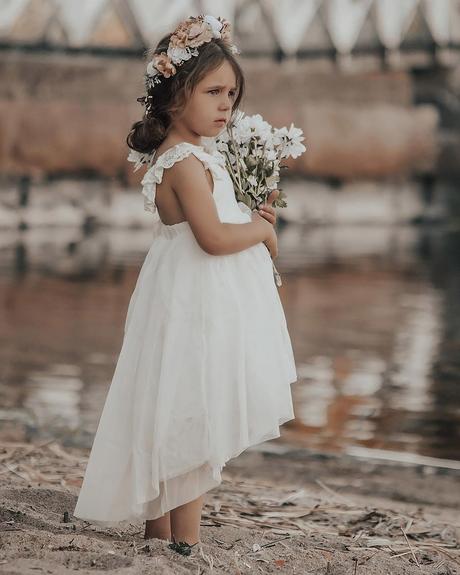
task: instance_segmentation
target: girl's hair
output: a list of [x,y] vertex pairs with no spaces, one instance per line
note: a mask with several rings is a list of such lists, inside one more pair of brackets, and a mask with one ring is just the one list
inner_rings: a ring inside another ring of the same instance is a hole
[[[142,153],[150,153],[157,148],[166,137],[172,120],[172,114],[181,111],[197,85],[207,74],[217,68],[226,60],[231,64],[236,77],[237,95],[232,105],[232,118],[239,105],[244,94],[245,83],[243,71],[226,42],[219,38],[215,38],[198,47],[199,55],[192,57],[176,68],[176,73],[168,78],[161,77],[161,82],[148,89],[147,95],[152,97],[150,109],[144,115],[143,119],[134,123],[126,139],[127,144],[130,148]],[[172,32],[164,37],[150,55],[166,52]]]

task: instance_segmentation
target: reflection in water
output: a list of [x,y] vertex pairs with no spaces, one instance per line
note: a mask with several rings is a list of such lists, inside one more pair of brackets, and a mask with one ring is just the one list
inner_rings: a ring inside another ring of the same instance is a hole
[[402,321],[395,336],[394,359],[394,373],[391,380],[395,390],[389,403],[390,408],[397,409],[406,409],[416,412],[429,410],[431,406],[430,388],[431,384],[431,372],[432,366],[438,352],[440,333],[442,326],[442,306],[441,295],[428,287],[424,294],[415,294],[410,298],[401,302],[407,313],[402,317]]
[[[459,432],[460,404],[457,389],[459,369],[459,235],[438,229],[425,231],[412,227],[308,227],[291,224],[280,226],[277,267],[284,279],[281,294],[297,362],[299,382],[292,386],[297,418],[283,427],[284,439],[318,449],[339,450],[355,446],[411,452],[460,460]],[[119,353],[127,305],[152,236],[150,230],[100,229],[83,237],[80,230],[39,228],[22,232],[0,233],[0,272],[1,322],[0,437],[7,440],[58,435],[63,441],[90,446]]]
[[25,382],[25,395],[22,407],[29,410],[33,413],[37,427],[46,427],[49,423],[54,427],[61,426],[73,429],[79,426],[79,405],[81,392],[83,387],[82,382],[79,378],[79,370],[76,366],[68,365],[51,365],[47,373],[30,374],[29,380]]
[[[359,255],[360,239],[369,237],[357,228],[355,246],[341,246],[342,257],[334,257],[335,250],[327,245],[322,263],[319,250],[310,266],[298,246],[286,259],[297,262],[303,256],[303,271],[294,273],[285,284],[284,301],[294,342],[301,384],[295,387],[296,421],[287,426],[285,438],[321,449],[341,449],[354,444],[368,447],[411,452],[460,460],[459,424],[460,418],[460,400],[455,390],[459,372],[459,338],[458,281],[459,235],[436,229],[426,232],[411,228],[408,232],[396,230],[394,241],[381,241],[380,246],[388,248],[379,252],[364,241],[363,255]],[[306,231],[306,250],[311,249]]]

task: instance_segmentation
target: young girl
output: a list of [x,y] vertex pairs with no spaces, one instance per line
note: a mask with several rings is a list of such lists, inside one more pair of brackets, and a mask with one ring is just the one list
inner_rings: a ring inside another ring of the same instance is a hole
[[272,260],[277,254],[274,208],[267,203],[265,212],[248,214],[238,206],[223,155],[212,146],[215,138],[231,120],[243,96],[244,77],[230,40],[230,26],[224,19],[201,15],[185,21],[159,42],[147,67],[147,93],[144,119],[134,124],[127,138],[128,145],[150,161],[142,182],[145,207],[154,217],[154,235],[128,306],[122,346],[91,451],[74,516],[104,525],[114,525],[123,520],[146,519],[145,538],[155,537],[171,541],[170,548],[186,555],[200,540],[200,520],[205,493],[221,482],[221,471],[226,462],[250,446],[280,435],[279,426],[294,417],[290,385],[298,379],[284,313],[273,276]]

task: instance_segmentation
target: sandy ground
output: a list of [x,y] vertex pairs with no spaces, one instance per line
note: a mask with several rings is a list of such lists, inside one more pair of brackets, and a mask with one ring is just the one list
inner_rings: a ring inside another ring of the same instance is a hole
[[381,463],[363,459],[315,453],[302,449],[284,449],[282,454],[264,450],[264,445],[248,450],[226,464],[221,486],[207,493],[202,517],[201,544],[194,547],[191,556],[185,558],[167,547],[168,542],[157,539],[143,540],[143,522],[121,524],[116,528],[101,528],[72,516],[88,455],[88,450],[64,447],[56,441],[37,443],[0,442],[0,574],[92,574],[114,572],[120,575],[130,574],[275,573],[314,575],[428,574],[447,575],[460,573],[460,472],[421,466]]

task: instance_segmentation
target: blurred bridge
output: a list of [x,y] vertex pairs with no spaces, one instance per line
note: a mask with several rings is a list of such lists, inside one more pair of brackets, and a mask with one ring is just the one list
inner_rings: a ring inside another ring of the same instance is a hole
[[246,57],[301,58],[327,58],[343,65],[364,58],[371,59],[372,65],[407,67],[415,65],[429,67],[438,64],[454,66],[460,58],[460,0],[108,0],[0,0],[0,47],[6,49],[14,47],[27,50],[40,48],[44,49],[99,52],[138,53],[154,43],[186,16],[208,13],[225,17],[233,23],[235,40]]

